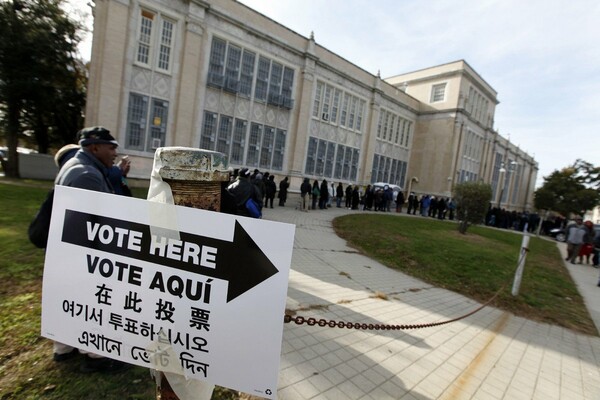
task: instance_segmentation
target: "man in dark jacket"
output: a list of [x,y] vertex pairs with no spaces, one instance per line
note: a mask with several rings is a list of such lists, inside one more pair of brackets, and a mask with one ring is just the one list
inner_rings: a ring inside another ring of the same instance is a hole
[[308,212],[310,194],[312,190],[312,187],[310,183],[308,178],[304,178],[303,182],[300,189],[301,191],[301,201],[302,205],[301,207],[302,211]]
[[336,204],[337,208],[341,208],[341,202],[344,196],[344,192],[343,187],[341,181],[336,188]]
[[59,172],[55,182],[56,185],[62,185],[114,194],[114,190],[108,178],[108,173],[114,162],[117,156],[117,150],[118,144],[109,131],[102,127],[94,127],[81,130],[79,134],[81,138],[79,142],[81,149],[69,160],[65,163]]
[[404,195],[402,191],[399,191],[396,198],[396,212],[402,213],[401,212],[405,201]]
[[323,180],[320,187],[320,197],[318,201],[319,201],[319,209],[326,209],[327,207],[328,200],[329,196],[328,186],[327,182],[324,178]]
[[273,208],[273,203],[277,189],[277,187],[274,181],[274,177],[273,175],[269,175],[267,180],[265,182],[265,193],[266,191],[265,198],[265,207],[268,207]]
[[279,206],[285,206],[285,203],[287,199],[287,193],[289,186],[288,177],[285,177],[279,184],[279,196],[278,194],[279,202]]
[[352,204],[352,196],[353,192],[352,185],[348,185],[345,190],[345,196],[346,194],[345,200],[345,204],[346,208],[350,209]]
[[252,215],[247,206],[246,203],[250,198],[256,203],[256,207],[260,210],[262,210],[262,194],[256,185],[250,182],[250,171],[246,168],[242,168],[239,172],[238,176],[235,181],[228,186],[226,190],[232,195],[235,206],[235,214],[238,215],[250,217],[257,217],[257,215]]
[[[106,128],[98,126],[82,129],[78,134],[80,138],[79,145],[81,147],[73,157],[63,164],[55,180],[55,185],[61,185],[107,193],[114,193],[114,190],[108,178],[108,173],[113,164],[117,154],[118,143]],[[64,361],[74,357],[80,352],[85,355],[81,368],[82,372],[114,372],[124,368],[128,365],[120,361],[99,356],[58,342],[54,342],[54,360],[58,362]]]
[[393,190],[387,185],[385,185],[384,188],[383,198],[384,200],[384,209],[381,211],[390,212],[390,207],[393,200]]

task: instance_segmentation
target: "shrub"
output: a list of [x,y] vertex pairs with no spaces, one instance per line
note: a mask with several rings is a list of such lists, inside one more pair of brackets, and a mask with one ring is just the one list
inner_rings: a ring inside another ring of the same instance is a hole
[[478,224],[482,222],[488,209],[492,196],[492,189],[489,184],[474,182],[466,182],[455,185],[454,189],[454,196],[457,206],[457,216],[459,220],[459,232],[465,234],[470,224]]

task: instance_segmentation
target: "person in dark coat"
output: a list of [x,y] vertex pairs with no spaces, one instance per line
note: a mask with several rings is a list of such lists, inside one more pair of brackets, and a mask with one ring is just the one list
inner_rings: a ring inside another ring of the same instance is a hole
[[345,190],[345,196],[346,194],[345,201],[345,207],[349,209],[351,208],[352,200],[352,195],[353,191],[352,189],[352,185],[348,185]]
[[[78,150],[72,146],[68,146],[62,149],[64,157],[56,157],[57,164],[62,165],[55,179],[55,186],[59,185],[105,193],[115,193],[111,183],[108,178],[108,174],[117,156],[117,148],[119,144],[106,128],[99,126],[83,128],[77,133],[80,138]],[[81,352],[83,356],[81,371],[86,372],[115,372],[127,368],[127,364],[120,361],[104,357],[58,342],[54,342],[54,350],[53,359],[57,362],[62,362],[71,359]],[[65,153],[69,153],[70,158],[65,162]]]
[[324,178],[323,180],[320,187],[319,210],[320,209],[326,209],[327,207],[328,200],[329,196],[329,190],[327,182]]
[[385,211],[384,204],[383,193],[383,189],[379,188],[377,188],[373,194],[373,203],[375,206],[375,211]]
[[288,177],[285,177],[279,184],[279,196],[278,194],[279,202],[279,206],[285,206],[285,203],[287,199],[287,191],[289,187]]
[[242,168],[239,172],[239,174],[236,180],[228,186],[226,190],[232,195],[235,206],[235,214],[238,215],[250,217],[251,216],[246,206],[246,201],[251,198],[255,201],[261,210],[263,205],[262,200],[262,195],[259,188],[249,180],[250,172],[247,168]]
[[412,192],[411,192],[408,197],[408,203],[407,214],[411,214],[411,213],[413,210],[414,206],[415,194]]
[[303,182],[300,189],[302,202],[301,207],[302,211],[308,212],[309,208],[309,200],[311,197],[311,192],[312,188],[311,186],[308,178],[304,178]]
[[270,174],[265,184],[265,195],[266,199],[265,203],[265,207],[268,207],[273,208],[273,201],[275,197],[275,194],[277,190],[277,187],[274,181],[274,176]]
[[438,207],[437,209],[438,200],[435,196],[431,196],[430,198],[430,202],[428,212],[428,216],[434,218],[438,217],[437,216]]
[[421,206],[421,202],[418,196],[416,194],[413,199],[413,215],[415,215],[417,211],[418,212],[420,213],[421,212],[420,208]]
[[396,212],[401,213],[402,213],[402,209],[405,201],[404,195],[402,191],[399,191],[396,198]]
[[364,198],[365,198],[363,211],[364,210],[372,210],[374,198],[373,188],[369,185],[368,185],[365,190]]
[[336,204],[337,208],[341,208],[341,202],[344,196],[344,192],[343,187],[341,181],[336,188]]
[[387,184],[384,188],[383,195],[383,210],[381,211],[389,212],[391,211],[390,207],[393,200],[393,191]]
[[360,201],[360,196],[359,192],[358,187],[356,184],[352,192],[352,204],[351,208],[354,210],[358,210]]
[[319,202],[320,192],[318,180],[313,181],[312,192],[312,200],[311,209],[315,210],[317,206],[318,200]]
[[440,197],[437,204],[437,218],[444,221],[445,217],[447,205],[446,200],[445,199]]

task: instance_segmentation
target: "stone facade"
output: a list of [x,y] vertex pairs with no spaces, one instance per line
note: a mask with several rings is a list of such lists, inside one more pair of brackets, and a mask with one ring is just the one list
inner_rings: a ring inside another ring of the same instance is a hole
[[413,187],[418,191],[448,196],[453,184],[470,180],[483,181],[492,185],[493,193],[492,204],[499,207],[519,210],[532,208],[534,187],[538,169],[534,159],[498,133],[493,127],[495,107],[498,103],[496,91],[479,76],[466,62],[462,60],[455,62],[389,78],[386,81],[418,99],[422,104],[412,149],[410,174],[419,178],[419,183]]
[[166,146],[181,146],[219,151],[227,154],[232,168],[247,167],[273,173],[278,181],[285,176],[290,177],[292,191],[298,190],[303,178],[365,185],[378,181],[385,181],[422,194],[450,196],[452,184],[468,180],[477,180],[492,184],[496,202],[511,210],[531,208],[537,165],[533,159],[498,134],[492,126],[497,93],[464,60],[382,80],[317,44],[313,37],[307,38],[235,1],[220,0],[95,0],[94,28],[86,120],[87,125],[104,125],[113,132],[121,144],[120,150],[134,161],[130,177],[148,179],[155,149]]

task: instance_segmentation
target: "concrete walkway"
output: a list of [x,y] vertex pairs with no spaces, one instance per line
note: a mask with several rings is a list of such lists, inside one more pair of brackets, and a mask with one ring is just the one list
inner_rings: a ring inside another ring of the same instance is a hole
[[[442,326],[408,331],[368,331],[290,324],[285,323],[278,392],[279,399],[404,399],[479,399],[483,400],[558,399],[600,399],[600,337],[582,335],[560,327],[531,321],[491,307],[487,307],[468,318]],[[353,212],[342,208],[305,212],[295,211],[293,199],[288,206],[265,210],[263,218],[297,225],[286,309],[302,316],[364,323],[399,324],[416,324],[448,320],[470,312],[480,304],[453,292],[438,288],[388,268],[356,252],[334,234],[331,224],[333,217]],[[596,287],[598,272],[595,268],[577,265],[569,268],[599,327],[600,288]]]
[[[591,264],[579,264],[575,265],[565,261],[565,264],[573,280],[576,284],[580,293],[583,298],[587,308],[594,323],[600,333],[600,288],[598,284],[600,280],[600,270],[591,266]],[[556,243],[564,259],[567,255],[566,248],[566,244],[562,243]]]

